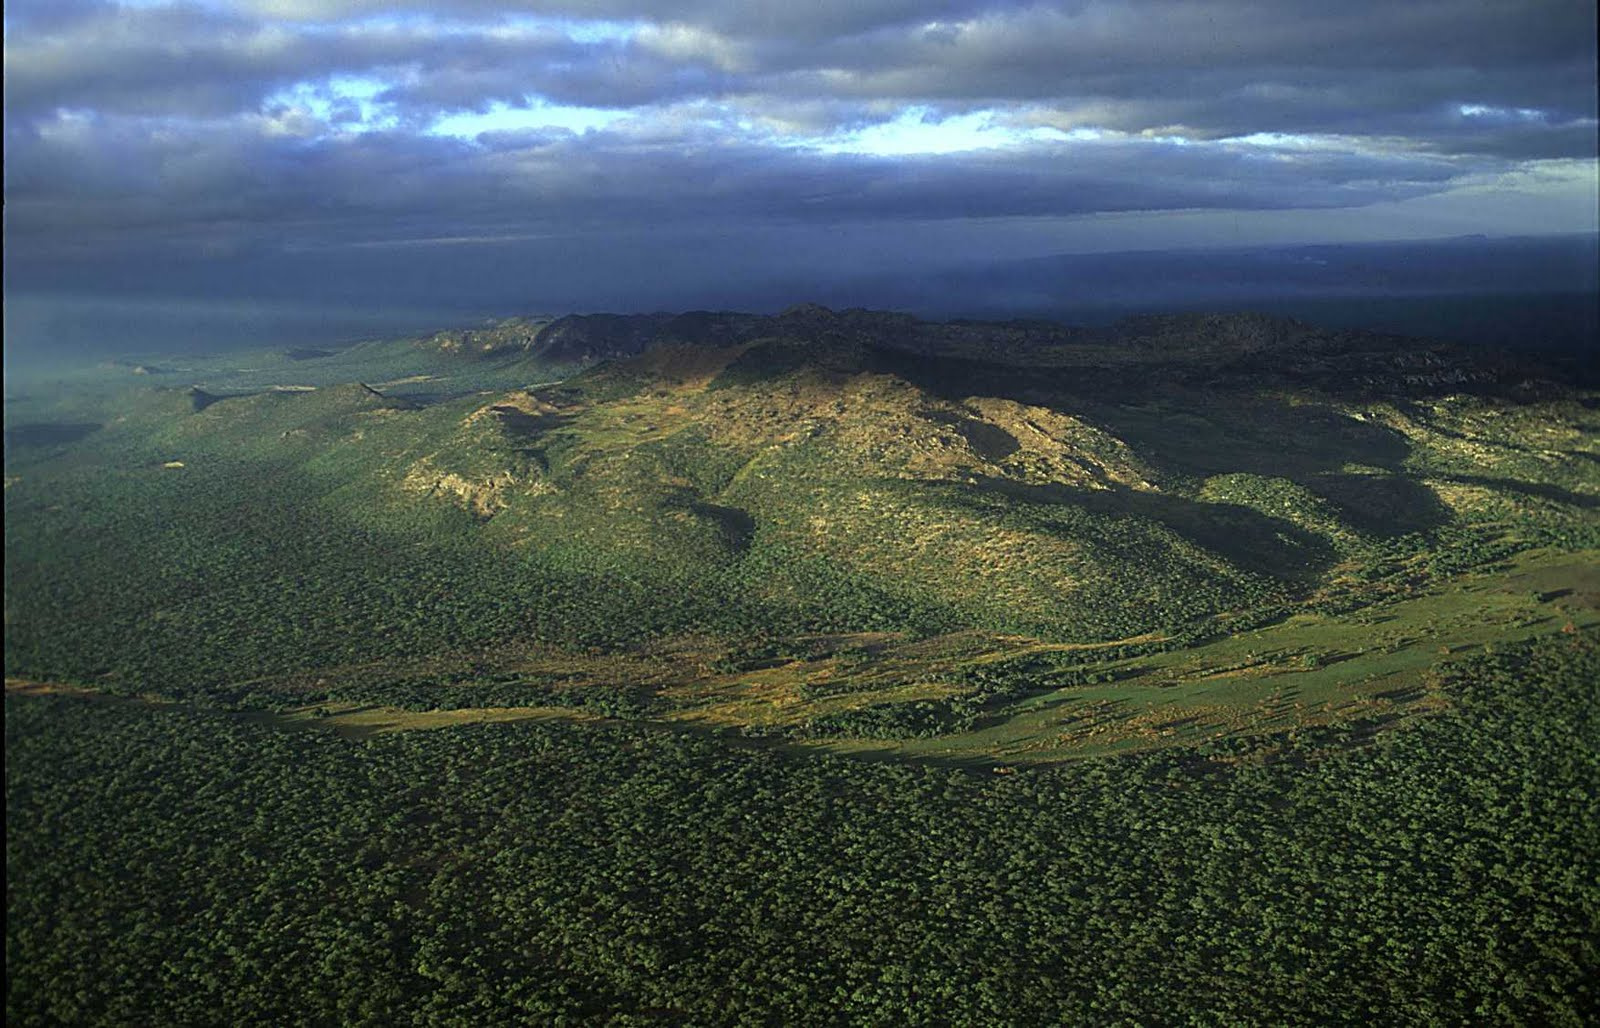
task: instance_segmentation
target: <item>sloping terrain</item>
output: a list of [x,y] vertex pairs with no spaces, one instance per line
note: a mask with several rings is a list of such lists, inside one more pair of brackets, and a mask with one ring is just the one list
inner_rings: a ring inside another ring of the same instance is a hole
[[[1321,669],[1302,722],[1357,718],[1372,695],[1392,694],[1383,716],[1428,709],[1422,674],[1439,656],[1426,626],[1395,649],[1404,657],[1329,669],[1349,657],[1354,613],[1387,606],[1425,626],[1432,606],[1513,560],[1550,586],[1499,621],[1468,617],[1445,649],[1525,635],[1514,623],[1594,623],[1593,592],[1575,577],[1596,546],[1600,447],[1594,403],[1538,368],[1490,353],[1249,316],[1144,317],[1104,331],[1035,324],[922,323],[901,315],[802,307],[774,317],[708,314],[531,319],[380,347],[386,372],[456,361],[452,388],[422,394],[363,373],[357,350],[290,360],[295,374],[335,356],[356,381],[314,386],[260,378],[251,392],[126,379],[93,394],[104,421],[80,420],[67,393],[53,411],[22,401],[7,411],[7,671],[20,678],[283,707],[362,702],[409,708],[567,707],[825,743],[978,734],[954,751],[1013,753],[1048,712],[1170,681],[1174,667],[1205,667],[1169,721],[1196,730],[1138,734],[1138,710],[1110,720],[1113,743],[1212,737],[1280,724],[1281,672]],[[1249,630],[1268,633],[1250,656],[1207,650]]]
[[1035,324],[926,324],[901,316],[802,308],[782,314],[535,319],[328,351],[143,362],[6,385],[5,552],[8,1024],[315,1023],[1587,1024],[1595,1007],[1600,762],[1600,398],[1497,354],[1242,316],[1139,320],[1104,332]]

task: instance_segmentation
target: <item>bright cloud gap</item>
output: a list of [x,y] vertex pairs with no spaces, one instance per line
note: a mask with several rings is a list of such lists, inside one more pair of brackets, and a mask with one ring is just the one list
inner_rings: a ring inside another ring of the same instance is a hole
[[624,111],[561,105],[536,100],[524,106],[518,107],[496,102],[488,111],[449,114],[437,119],[428,129],[429,134],[470,140],[484,134],[532,131],[556,129],[576,133],[582,133],[607,127],[628,116]]

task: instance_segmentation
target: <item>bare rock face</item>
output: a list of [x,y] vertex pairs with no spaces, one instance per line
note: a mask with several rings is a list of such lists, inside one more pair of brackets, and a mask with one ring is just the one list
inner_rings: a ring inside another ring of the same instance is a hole
[[402,489],[417,494],[443,496],[479,518],[487,520],[510,505],[510,496],[520,487],[522,491],[537,494],[542,483],[525,483],[510,471],[474,477],[438,468],[425,459],[417,463],[401,482]]
[[533,349],[538,333],[551,320],[547,317],[531,316],[505,319],[477,327],[441,331],[421,341],[424,347],[447,353],[476,358],[489,358],[527,353]]

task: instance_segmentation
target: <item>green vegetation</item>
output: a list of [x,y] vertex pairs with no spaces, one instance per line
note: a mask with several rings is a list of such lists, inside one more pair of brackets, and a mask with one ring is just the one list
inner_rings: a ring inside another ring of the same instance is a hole
[[1583,1023],[1596,1004],[1599,828],[1593,797],[1600,786],[1600,652],[1592,635],[1517,645],[1459,664],[1447,678],[1452,711],[1373,742],[1334,729],[994,776],[913,764],[791,758],[638,726],[531,722],[380,735],[355,744],[318,731],[284,732],[221,714],[63,698],[7,699],[8,1019],[12,1024],[271,1020],[457,1024],[550,1021],[1081,1023]]
[[1512,373],[1504,385],[1471,358],[1249,319],[1141,323],[1128,339],[803,310],[795,315],[526,320],[335,350],[116,365],[7,387],[5,478],[9,1017],[22,1023],[228,1020],[480,1023],[522,1019],[725,1022],[1580,1022],[1596,1000],[1596,721],[1600,611],[1600,418],[1594,397]]

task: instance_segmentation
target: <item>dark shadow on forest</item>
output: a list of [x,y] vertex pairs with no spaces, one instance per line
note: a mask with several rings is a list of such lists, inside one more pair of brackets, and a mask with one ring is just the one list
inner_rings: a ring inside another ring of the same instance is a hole
[[873,354],[873,369],[892,373],[931,393],[958,404],[971,396],[991,396],[1050,408],[1086,420],[1132,446],[1142,457],[1170,470],[1199,475],[1245,473],[1304,481],[1311,476],[1335,472],[1351,462],[1398,473],[1412,449],[1398,430],[1353,416],[1331,405],[1313,402],[1293,403],[1273,395],[1245,390],[1210,391],[1163,384],[1157,368],[1025,367],[991,362],[878,351]]
[[688,489],[677,489],[666,499],[666,506],[686,511],[716,530],[724,546],[735,556],[741,555],[748,550],[755,536],[756,526],[755,518],[747,511],[741,508],[707,502],[695,491]]
[[103,428],[101,423],[34,423],[18,425],[4,429],[4,442],[7,447],[39,447],[69,444],[85,438]]
[[1421,483],[1402,476],[1345,474],[1330,474],[1316,477],[1306,483],[1309,489],[1333,505],[1343,521],[1364,534],[1388,538],[1435,529],[1449,522],[1451,514],[1432,489]]
[[1032,485],[999,478],[979,478],[971,488],[1041,505],[1072,506],[1098,514],[1120,517],[1133,516],[1156,522],[1203,549],[1221,555],[1239,567],[1286,581],[1301,582],[1313,579],[1333,564],[1337,554],[1326,540],[1284,520],[1272,518],[1252,508],[1236,504],[1199,502],[1174,495],[1116,487],[1105,489],[1080,489],[1057,484]]
[[1142,456],[1162,466],[1200,475],[1243,473],[1294,480],[1310,486],[1314,477],[1337,471],[1352,463],[1394,472],[1402,470],[1412,446],[1399,431],[1359,419],[1334,408],[1314,403],[1293,404],[1266,396],[1224,396],[1203,393],[1175,396],[1157,407],[1091,403],[1082,410],[1087,419],[1130,445]]
[[573,416],[561,413],[533,414],[509,404],[495,405],[490,408],[499,423],[509,435],[523,439],[530,439],[562,427],[574,420]]
[[1447,480],[1457,483],[1513,492],[1529,498],[1539,498],[1585,509],[1600,509],[1600,498],[1576,493],[1550,484],[1473,475],[1450,475]]
[[1021,444],[1011,433],[996,425],[950,412],[933,410],[923,412],[923,417],[932,422],[953,427],[967,442],[974,452],[987,461],[997,462],[1010,456],[1021,448]]

